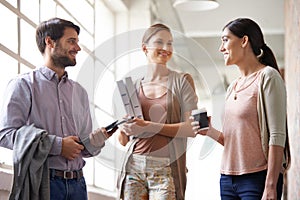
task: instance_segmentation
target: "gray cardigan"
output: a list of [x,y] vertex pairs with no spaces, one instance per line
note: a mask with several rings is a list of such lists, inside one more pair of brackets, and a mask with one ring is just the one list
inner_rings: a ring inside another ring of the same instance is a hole
[[33,125],[21,127],[17,132],[14,142],[13,151],[13,159],[14,171],[13,186],[10,195],[10,200],[50,200],[49,172],[47,158],[55,137],[54,135],[48,135],[48,133],[41,129],[35,128]]

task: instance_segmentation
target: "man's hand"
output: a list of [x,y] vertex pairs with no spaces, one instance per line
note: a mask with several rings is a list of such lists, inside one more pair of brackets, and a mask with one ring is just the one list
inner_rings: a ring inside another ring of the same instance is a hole
[[77,142],[79,142],[79,138],[76,136],[69,136],[62,139],[62,148],[61,155],[69,160],[73,160],[79,156],[81,152],[84,148],[85,147]]

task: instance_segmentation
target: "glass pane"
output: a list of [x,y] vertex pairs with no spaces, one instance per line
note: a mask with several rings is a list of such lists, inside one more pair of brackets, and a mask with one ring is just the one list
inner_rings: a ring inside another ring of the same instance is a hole
[[[95,104],[99,106],[100,108],[109,113],[112,113],[113,94],[115,89],[116,89],[116,84],[115,79],[113,73],[107,70],[99,77],[95,77],[98,82],[97,83],[95,93]],[[103,98],[104,96],[105,93],[105,98]]]
[[[18,64],[17,60],[14,59],[2,51],[0,51],[0,57],[1,63],[5,63],[6,64],[1,64],[0,67],[1,72],[0,75],[0,93],[1,97],[5,96],[3,94],[8,83],[10,79],[15,78],[18,72]],[[0,105],[2,105],[2,102],[3,98],[0,98]],[[2,155],[1,153],[0,155]]]
[[56,17],[57,17],[67,20],[71,21],[77,25],[78,25],[74,18],[67,13],[64,9],[59,6],[56,8]]
[[84,1],[76,1],[64,0],[60,0],[61,4],[71,13],[72,13],[73,17],[77,19],[88,31],[88,32],[93,33],[94,25],[94,12],[93,8],[88,2]]
[[28,0],[26,1],[20,1],[20,7],[21,13],[22,13],[31,20],[35,23],[38,24],[39,22],[39,1],[37,0]]
[[[64,19],[72,21],[72,22],[80,27],[79,42],[85,46],[91,51],[95,50],[94,49],[94,40],[90,33],[88,33],[81,25],[83,24],[80,24],[71,16],[67,13],[60,7],[58,7],[57,10],[57,16]],[[81,21],[80,23],[82,23]]]
[[94,109],[95,112],[95,116],[96,120],[94,123],[96,129],[97,128],[106,126],[110,124],[115,120],[116,120],[115,118],[108,115],[102,111],[100,106],[96,104],[93,108],[91,104],[91,109]]
[[94,158],[90,157],[92,158],[84,158],[84,159],[86,162],[85,166],[83,167],[83,171],[86,183],[86,184],[91,185],[93,185],[94,177],[94,172],[93,167],[94,169]]
[[76,56],[76,60],[77,64],[74,66],[67,67],[66,70],[68,73],[69,78],[74,79],[72,80],[77,80],[80,70],[82,70],[82,67],[87,66],[93,68],[93,63],[92,61],[88,61],[86,60],[88,56],[88,55],[85,51],[81,50],[81,52],[80,50]]
[[96,48],[104,42],[110,39],[112,39],[112,37],[114,34],[114,24],[115,24],[114,20],[114,16],[112,12],[100,1],[96,1],[95,12],[95,42]]
[[30,71],[34,70],[29,67],[23,64],[21,64],[20,67],[20,74],[27,73],[28,72],[32,72]]
[[148,61],[147,62],[147,58],[142,50],[142,48],[139,49],[138,48],[135,52],[131,52],[131,53],[127,55],[130,57],[130,68],[131,70],[135,70],[135,68],[142,67],[146,66]]
[[17,0],[6,0],[6,1],[16,8],[17,8]]
[[21,20],[21,32],[20,30],[21,36],[21,41],[20,48],[21,46],[21,51],[20,53],[21,57],[25,59],[33,64],[40,60],[41,55],[36,44],[35,37],[35,28],[34,28],[26,22],[23,20]]
[[94,0],[88,0],[90,3],[91,4],[93,5],[94,4]]
[[111,191],[114,191],[115,189],[115,174],[114,170],[111,169],[106,166],[103,165],[99,162],[95,162],[95,169],[99,169],[100,170],[95,170],[95,186]]
[[[79,42],[85,46],[90,50],[88,51],[93,51],[94,49],[94,38],[86,31],[81,27],[79,28],[81,28],[80,31],[79,38]],[[81,26],[78,24],[77,24],[77,25]],[[75,23],[76,25],[76,22]]]
[[0,26],[6,28],[1,28],[0,35],[0,43],[16,53],[17,53],[18,49],[18,40],[17,20],[17,16],[0,3],[0,18],[1,18],[0,22]]
[[[14,59],[2,51],[0,51],[0,57],[1,63],[5,63],[5,65],[0,65],[0,71],[1,69],[0,78],[1,82],[0,83],[0,93],[1,97],[5,96],[4,93],[8,83],[11,79],[17,76],[18,70],[18,64],[17,60]],[[12,158],[12,150],[0,147],[0,162],[4,162],[4,164],[10,165],[12,166],[13,165]],[[0,98],[0,104],[2,107],[3,99],[3,98]]]
[[41,14],[40,12],[41,21],[44,21],[54,17],[56,14],[56,3],[55,5],[54,1],[45,0],[41,0],[40,6]]

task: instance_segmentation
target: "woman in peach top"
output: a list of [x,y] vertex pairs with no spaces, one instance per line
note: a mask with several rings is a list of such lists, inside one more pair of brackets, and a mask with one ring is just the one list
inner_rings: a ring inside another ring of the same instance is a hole
[[222,200],[252,200],[281,199],[283,182],[283,174],[284,151],[286,140],[286,89],[282,78],[281,78],[275,58],[271,50],[265,43],[261,29],[253,20],[246,18],[239,18],[230,22],[224,27],[221,39],[222,43],[219,50],[224,54],[225,65],[237,65],[240,71],[241,76],[231,83],[227,91],[225,104],[223,126],[222,132],[216,130],[210,125],[209,129],[199,131],[199,122],[192,122],[196,134],[206,135],[214,139],[222,145],[224,145],[223,155],[221,165],[220,192]]

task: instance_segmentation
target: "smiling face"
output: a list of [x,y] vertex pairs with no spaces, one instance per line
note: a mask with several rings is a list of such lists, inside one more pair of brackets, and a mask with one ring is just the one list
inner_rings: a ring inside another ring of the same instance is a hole
[[58,67],[64,68],[68,66],[75,66],[76,64],[76,56],[77,54],[81,49],[78,44],[78,35],[76,31],[72,28],[66,27],[64,31],[64,35],[56,42],[53,50],[51,54],[51,58],[55,66]]
[[170,32],[166,30],[160,30],[150,38],[148,42],[142,46],[143,50],[147,56],[149,63],[161,64],[166,65],[167,62],[171,59],[173,50],[173,40],[172,36]]
[[219,50],[222,54],[223,53],[225,64],[226,65],[231,65],[235,64],[238,65],[238,64],[243,58],[243,48],[245,44],[245,38],[240,38],[231,33],[228,28],[225,28],[222,34],[221,40],[222,40],[221,46],[220,46]]

